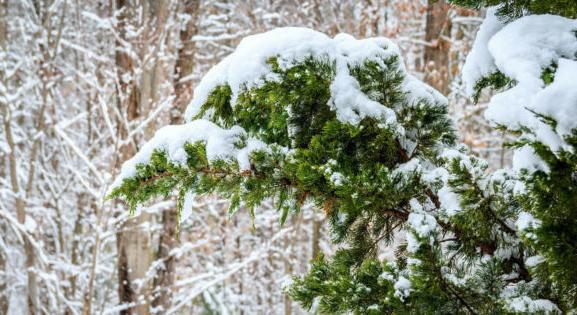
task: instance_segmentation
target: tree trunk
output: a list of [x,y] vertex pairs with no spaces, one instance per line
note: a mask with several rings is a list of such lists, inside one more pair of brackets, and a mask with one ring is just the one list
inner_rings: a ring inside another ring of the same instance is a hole
[[[22,190],[19,183],[18,168],[16,164],[17,158],[15,153],[16,149],[12,133],[11,124],[11,114],[8,104],[0,104],[6,110],[3,114],[4,118],[4,129],[7,142],[10,149],[9,156],[9,169],[11,186],[15,198],[17,221],[21,224],[25,224],[26,218],[26,214],[25,201],[23,197]],[[34,251],[28,238],[24,238],[24,247],[26,260],[27,278],[27,291],[28,311],[32,314],[36,314],[38,309],[38,299],[35,269],[34,271],[35,262]]]
[[154,280],[153,287],[153,297],[152,304],[153,308],[161,313],[169,309],[171,304],[172,293],[175,276],[175,257],[170,253],[177,243],[176,236],[177,218],[176,209],[170,208],[162,212],[162,221],[163,227],[158,246],[157,259],[162,262],[163,266],[158,267]]
[[[79,257],[78,253],[80,244],[79,240],[82,236],[82,224],[83,212],[84,208],[83,206],[88,198],[86,193],[80,193],[77,200],[77,205],[78,213],[74,223],[73,238],[71,248],[70,260],[73,266],[79,265]],[[69,299],[73,300],[76,296],[77,286],[77,275],[75,274],[69,277],[70,287]]]
[[[287,295],[289,294],[285,294],[283,297],[284,301],[284,315],[291,315],[292,313],[292,299]],[[284,260],[284,265],[285,271],[284,271],[286,275],[292,275],[293,273],[293,267],[291,264],[291,257],[290,253],[286,253],[286,256]],[[285,236],[284,241],[285,249],[289,247],[291,244],[290,249],[294,249],[295,247],[293,242],[295,237],[297,237],[294,232],[291,239],[293,240],[289,239],[289,236]]]
[[[162,57],[167,46],[169,46],[168,39],[167,21],[170,14],[171,6],[171,1],[167,0],[141,0],[141,7],[144,14],[143,31],[137,47],[140,60],[150,60],[142,65],[140,77],[139,90],[139,111],[142,113],[148,113],[153,111],[158,105],[159,95],[170,94],[162,90],[162,82],[169,80],[170,72],[166,70],[169,66]],[[144,133],[145,137],[148,138],[152,136],[157,128],[154,120],[147,124]]]
[[[145,315],[150,313],[147,300],[147,286],[144,281],[137,284],[138,280],[143,280],[150,265],[150,234],[148,230],[142,227],[142,223],[147,222],[149,215],[142,214],[123,221],[117,235],[117,252],[118,258],[117,267],[119,286],[118,284],[119,303],[128,306],[119,313],[124,314],[134,314]],[[122,43],[117,41],[115,57],[119,82],[117,89],[119,112],[125,114],[125,122],[135,121],[139,114],[139,90],[135,80],[134,60],[126,53]],[[117,162],[117,169],[121,166],[123,162],[135,154],[136,150],[134,139],[126,139],[129,135],[128,127],[120,120],[118,126],[118,135],[126,144],[119,149],[120,156]],[[129,42],[126,35],[126,27],[132,11],[127,0],[117,0],[116,4],[119,36],[124,42]]]
[[[7,314],[9,304],[8,303],[8,298],[6,290],[7,286],[7,274],[6,265],[7,253],[0,250],[0,314]],[[3,231],[7,231],[7,226],[2,222],[0,222],[0,229]],[[4,235],[2,234],[0,242],[5,243]]]
[[322,222],[316,218],[314,214],[313,213],[312,224],[312,236],[311,240],[312,244],[311,243],[312,251],[312,259],[316,259],[318,255],[320,252],[320,231],[322,226]]
[[[6,290],[7,288],[7,271],[6,269],[7,253],[1,250],[0,251],[0,314],[7,314],[9,305],[8,302],[9,302]],[[5,223],[0,221],[0,230],[7,231],[7,227]],[[6,242],[4,233],[0,238],[0,242],[5,244]],[[0,175],[2,175],[1,172],[0,170]]]
[[[26,220],[26,213],[24,195],[27,191],[23,191],[20,183],[17,163],[16,148],[12,132],[10,104],[0,104],[0,108],[4,108],[3,116],[4,130],[7,143],[10,149],[8,156],[10,179],[12,190],[15,197],[16,211],[17,219],[20,224],[24,224]],[[38,310],[38,297],[36,280],[36,276],[34,268],[35,262],[34,251],[28,238],[24,238],[24,248],[26,260],[27,278],[27,298],[28,310],[30,314],[36,314]],[[7,6],[7,1],[1,1],[2,21],[0,28],[0,43],[2,46],[3,53],[7,53],[7,33],[5,21]],[[5,81],[4,73],[0,73],[0,79],[4,85]],[[33,161],[35,158],[35,150],[33,149],[30,159]],[[33,176],[33,171],[29,171],[29,182]],[[40,121],[43,122],[43,117],[39,117]],[[31,163],[30,170],[34,168]],[[41,131],[40,127],[37,131]],[[34,144],[38,143],[35,140]]]
[[[0,314],[7,314],[8,308],[8,297],[6,292],[7,284],[7,278],[6,265],[7,253],[0,251]],[[2,56],[6,53],[7,39],[7,26],[6,22],[7,10],[7,0],[0,0],[0,56]],[[0,178],[5,178],[4,167],[6,161],[3,155],[0,159],[0,174]],[[0,67],[0,82],[4,82],[4,69]],[[2,231],[7,231],[5,225],[0,221],[0,227]],[[0,104],[0,106],[7,106],[7,104]],[[2,239],[5,236],[3,232]]]
[[448,39],[450,35],[451,24],[448,16],[448,12],[450,7],[444,0],[435,1],[429,0],[427,9],[425,41],[429,43],[425,48],[424,55],[425,75],[424,80],[443,94],[449,93],[449,56],[450,42]]
[[198,14],[200,6],[200,0],[188,0],[184,2],[184,13],[191,17],[187,22],[185,28],[180,33],[180,46],[178,50],[178,56],[175,67],[174,86],[176,99],[170,116],[172,124],[183,122],[182,115],[186,108],[192,97],[193,89],[193,83],[189,76],[192,75],[194,66],[195,42],[191,40],[198,31],[197,26]]
[[[197,22],[200,0],[188,0],[183,3],[183,7],[184,13],[190,16],[184,28],[180,32],[180,45],[174,71],[174,79],[173,83],[175,94],[174,106],[170,112],[170,123],[174,124],[182,122],[182,114],[186,107],[192,96],[192,80],[186,80],[187,76],[192,75],[194,64],[194,51],[195,45],[191,38],[197,33]],[[162,219],[163,229],[160,237],[156,259],[162,262],[163,266],[159,268],[154,279],[154,295],[152,303],[153,309],[157,310],[161,312],[169,309],[171,305],[175,275],[175,257],[170,254],[177,244],[177,223],[178,217],[177,210],[173,208],[163,210]]]
[[150,235],[148,230],[144,228],[142,224],[149,221],[149,215],[140,215],[129,219],[124,222],[122,229],[117,235],[118,263],[119,291],[119,297],[121,304],[132,305],[120,313],[123,314],[135,314],[142,315],[149,314],[148,300],[148,286],[144,280],[147,271],[151,263],[150,250]]

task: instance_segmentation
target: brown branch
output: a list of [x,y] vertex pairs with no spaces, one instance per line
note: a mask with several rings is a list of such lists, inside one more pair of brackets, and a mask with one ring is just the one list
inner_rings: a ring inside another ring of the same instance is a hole
[[432,190],[428,189],[426,189],[425,193],[430,200],[432,201],[435,206],[436,209],[440,209],[441,208],[441,204],[439,198]]
[[446,282],[440,269],[442,269],[434,262],[436,261],[434,256],[433,256],[431,252],[429,252],[430,260],[432,263],[436,272],[435,272],[439,280],[442,287],[446,288],[449,293],[456,297],[467,309],[471,314],[477,314],[475,311],[459,293],[456,289],[453,288],[450,284]]
[[468,304],[464,298],[460,296],[456,289],[453,288],[445,282],[445,281],[441,280],[444,284],[445,283],[445,286],[449,292],[450,291],[467,309],[472,314],[477,314],[472,307]]
[[519,266],[519,276],[515,280],[519,281],[522,280],[529,282],[533,279],[532,278],[525,264],[524,257],[524,253],[522,250],[521,253],[520,257],[511,257],[510,259],[511,261]]
[[[224,170],[220,169],[211,169],[207,167],[195,171],[197,173],[201,173],[209,175],[225,175],[223,176],[232,175],[237,175],[237,174]],[[143,186],[147,185],[159,179],[169,177],[175,174],[171,172],[164,172],[150,177],[145,180],[141,182],[139,188]],[[249,170],[243,170],[238,173],[240,177],[258,176],[258,175]]]
[[323,205],[323,209],[326,216],[328,216],[330,213],[332,209],[334,202],[335,199],[334,198],[330,198],[326,200]]
[[383,214],[387,216],[398,218],[405,221],[408,219],[409,213],[402,211],[401,211],[394,209],[385,209],[384,211],[383,209]]
[[145,186],[159,179],[172,176],[174,174],[169,172],[165,172],[148,178],[144,181],[139,183],[139,189],[143,186]]

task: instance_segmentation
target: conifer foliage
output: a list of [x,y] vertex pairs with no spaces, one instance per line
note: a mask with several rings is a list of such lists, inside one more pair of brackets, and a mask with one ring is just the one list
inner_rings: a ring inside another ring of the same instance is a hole
[[551,14],[558,15],[570,18],[577,18],[577,2],[570,0],[449,0],[454,4],[477,9],[485,7],[497,7],[497,14],[506,20],[512,20],[525,15],[534,14]]
[[[444,97],[407,73],[397,47],[385,38],[357,40],[345,34],[331,38],[308,29],[284,28],[243,39],[237,50],[210,71],[195,90],[195,98],[187,110],[188,123],[162,128],[124,167],[109,196],[123,198],[132,209],[151,198],[177,193],[181,211],[195,195],[218,193],[231,199],[230,214],[243,207],[253,216],[263,200],[272,199],[278,208],[281,223],[308,201],[325,211],[339,250],[331,257],[317,256],[308,275],[295,279],[287,292],[305,308],[314,307],[325,313],[381,314],[386,313],[471,313],[562,312],[577,309],[576,282],[576,219],[577,125],[576,118],[577,26],[573,20],[551,16],[528,16],[508,24],[496,18],[492,9],[479,34],[464,75],[472,96],[488,85],[507,90],[493,97],[486,116],[502,128],[517,134],[514,169],[489,172],[487,164],[458,147]],[[382,247],[390,245],[397,234],[406,232],[406,242],[397,248],[395,261],[379,258]],[[520,36],[520,31],[534,31],[533,36]]]
[[511,146],[515,148],[513,166],[517,179],[514,196],[522,209],[516,221],[518,232],[528,255],[532,255],[525,263],[530,266],[531,282],[547,289],[549,295],[563,311],[575,310],[577,306],[577,274],[574,267],[577,262],[576,232],[577,212],[575,205],[577,182],[576,144],[577,128],[577,20],[551,15],[529,15],[506,24],[495,17],[499,12],[492,8],[479,32],[477,42],[467,61],[463,74],[472,94],[479,95],[484,87],[492,87],[498,92],[490,101],[485,116],[501,129],[518,135],[517,140]]

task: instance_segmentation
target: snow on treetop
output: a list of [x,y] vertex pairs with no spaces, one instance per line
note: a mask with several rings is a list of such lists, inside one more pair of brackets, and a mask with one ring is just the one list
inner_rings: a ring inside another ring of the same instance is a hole
[[[525,134],[526,137],[532,137],[548,146],[555,152],[561,149],[570,150],[563,138],[571,133],[577,126],[577,64],[577,21],[553,15],[532,15],[521,18],[504,26],[491,14],[480,29],[476,42],[464,68],[464,79],[469,91],[473,91],[480,79],[498,71],[512,80],[513,87],[492,97],[485,113],[486,118],[494,123],[516,129],[522,127],[529,128],[533,135]],[[535,113],[554,119],[557,123],[554,129],[537,117]]]
[[[287,27],[276,29],[244,38],[235,51],[210,70],[203,78],[194,91],[194,98],[187,109],[185,116],[188,121],[198,114],[213,89],[220,85],[228,84],[232,92],[231,106],[234,106],[239,93],[246,88],[257,87],[267,81],[273,81],[278,79],[267,62],[272,58],[276,58],[281,69],[286,69],[310,57],[333,61],[336,67],[334,80],[331,86],[331,98],[328,105],[336,111],[339,120],[355,124],[365,117],[374,117],[386,123],[395,123],[396,117],[392,110],[373,100],[360,91],[359,83],[349,72],[349,66],[358,65],[366,61],[374,61],[385,67],[382,59],[396,55],[401,60],[400,51],[396,45],[386,38],[371,38],[358,40],[347,34],[340,34],[332,38],[322,33],[306,28]],[[435,90],[411,76],[407,74],[403,87],[411,100],[424,98],[436,103],[446,104],[446,99]],[[401,61],[398,69],[406,73]]]

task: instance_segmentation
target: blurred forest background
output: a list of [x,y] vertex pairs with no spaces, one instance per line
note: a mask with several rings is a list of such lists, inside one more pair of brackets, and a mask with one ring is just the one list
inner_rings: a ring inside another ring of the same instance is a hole
[[[244,36],[284,26],[304,26],[333,35],[344,32],[359,38],[381,36],[392,38],[403,50],[407,68],[449,97],[451,110],[463,140],[475,154],[487,158],[496,169],[507,164],[509,159],[503,147],[503,136],[490,130],[482,115],[484,102],[474,105],[466,98],[459,74],[480,22],[479,13],[452,7],[441,1],[405,0],[0,0],[0,314],[293,314],[308,313],[285,296],[282,288],[291,281],[291,275],[305,273],[310,259],[320,251],[332,252],[322,211],[307,208],[281,228],[275,210],[268,204],[258,211],[253,231],[248,212],[227,218],[227,202],[215,196],[198,197],[191,213],[184,214],[178,232],[174,201],[160,201],[142,208],[132,217],[121,202],[103,200],[121,163],[130,157],[159,126],[180,122],[195,85],[209,68],[231,52]],[[383,258],[395,252],[382,252]]]

